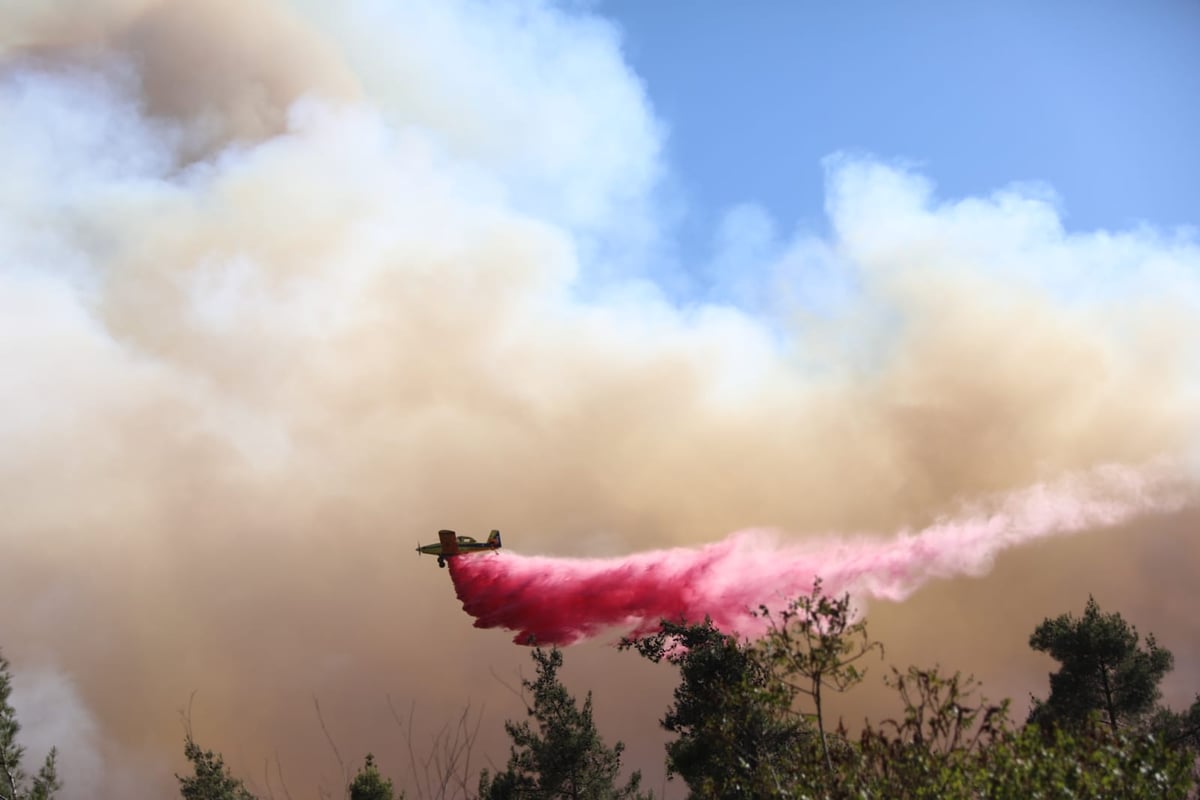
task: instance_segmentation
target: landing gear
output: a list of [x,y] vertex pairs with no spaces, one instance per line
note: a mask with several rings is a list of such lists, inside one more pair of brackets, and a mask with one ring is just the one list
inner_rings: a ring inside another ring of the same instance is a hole
[[437,561],[438,565],[441,569],[446,567],[446,563],[444,558],[440,556],[439,556]]

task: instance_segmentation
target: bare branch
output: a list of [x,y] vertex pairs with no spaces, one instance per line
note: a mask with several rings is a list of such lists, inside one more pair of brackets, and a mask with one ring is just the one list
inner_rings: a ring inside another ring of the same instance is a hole
[[321,729],[337,761],[342,773],[343,797],[348,797],[350,778],[349,772],[332,737],[324,720],[317,697],[313,696],[314,705]]
[[268,800],[275,800],[273,789],[271,784],[270,773],[270,759],[264,759],[264,771],[263,773],[267,796]]
[[469,702],[456,720],[443,725],[432,738],[427,755],[418,757],[414,743],[413,723],[415,718],[415,701],[413,702],[406,722],[396,709],[392,697],[387,697],[389,709],[398,726],[404,733],[412,777],[418,800],[444,800],[449,797],[471,798],[471,762],[484,711],[482,706],[472,719],[472,708]]
[[[493,678],[512,694],[521,702],[523,706],[527,706],[527,701],[523,689],[519,689],[515,688],[500,677],[493,668],[489,664],[489,671]],[[519,671],[517,676],[521,677]]]
[[185,740],[194,742],[192,728],[192,708],[194,699],[197,691],[193,690],[189,695],[189,699],[185,709],[178,709],[185,734]]
[[277,776],[283,791],[285,800],[292,800],[291,796],[283,776],[280,760],[276,750],[275,757]]

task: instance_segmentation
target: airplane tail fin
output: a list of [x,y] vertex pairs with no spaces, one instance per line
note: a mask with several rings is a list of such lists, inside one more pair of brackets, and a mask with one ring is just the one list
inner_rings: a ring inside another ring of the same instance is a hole
[[487,540],[487,543],[494,548],[498,548],[502,547],[500,534],[499,530],[492,529]]
[[442,548],[442,556],[448,556],[456,555],[459,553],[457,536],[454,531],[444,529],[439,531],[439,538]]

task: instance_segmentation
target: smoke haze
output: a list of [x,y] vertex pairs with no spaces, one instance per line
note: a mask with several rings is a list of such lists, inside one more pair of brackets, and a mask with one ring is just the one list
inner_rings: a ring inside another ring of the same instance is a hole
[[[1200,554],[1186,488],[1197,461],[1200,251],[1192,237],[1147,229],[1068,233],[1045,189],[1017,185],[984,197],[944,199],[914,170],[863,156],[836,155],[827,162],[828,233],[800,233],[773,251],[753,246],[754,225],[728,227],[722,252],[747,254],[739,278],[754,303],[679,302],[660,289],[677,271],[659,258],[672,211],[661,193],[663,132],[608,23],[538,3],[343,4],[117,0],[83,3],[0,3],[0,634],[32,742],[61,744],[67,797],[155,797],[170,791],[183,737],[177,713],[193,693],[196,736],[261,785],[263,760],[278,757],[292,789],[338,783],[310,702],[316,694],[344,754],[373,751],[402,783],[407,756],[385,698],[419,699],[418,739],[470,701],[489,709],[479,746],[503,760],[502,719],[524,713],[497,680],[528,658],[503,633],[472,630],[443,574],[411,553],[443,527],[474,533],[500,527],[514,551],[578,558],[717,544],[732,531],[766,527],[820,570],[838,532],[882,531],[854,546],[887,550],[891,530],[925,531],[971,506],[1118,465],[1170,493],[1144,502],[1089,486],[1088,499],[1126,505],[1115,518],[1085,506],[1065,527],[1086,534],[1002,554],[990,576],[932,584],[901,605],[872,604],[873,634],[905,656],[970,670],[1019,698],[1044,689],[1046,663],[1021,651],[1041,617],[1081,607],[1089,591],[1158,636],[1179,664],[1167,699],[1191,698],[1200,661],[1200,629],[1190,610]],[[598,647],[564,673],[573,687],[595,689],[600,730],[628,742],[633,766],[662,764],[656,725],[674,677]],[[999,550],[984,527],[972,576]]]

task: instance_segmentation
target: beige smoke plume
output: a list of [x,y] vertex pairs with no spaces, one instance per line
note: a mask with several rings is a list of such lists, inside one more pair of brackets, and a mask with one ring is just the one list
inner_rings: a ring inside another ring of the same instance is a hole
[[[316,694],[344,754],[372,751],[404,783],[403,738],[386,705],[419,699],[417,736],[426,736],[470,700],[488,707],[479,748],[502,760],[502,719],[523,713],[498,680],[527,659],[502,633],[473,631],[440,571],[411,552],[442,526],[472,533],[499,526],[509,547],[529,554],[612,555],[655,546],[709,542],[743,526],[778,526],[799,538],[920,527],[965,501],[1108,463],[1195,462],[1200,253],[1192,240],[1151,232],[1067,234],[1052,202],[1028,189],[941,203],[923,178],[898,167],[842,157],[829,163],[829,238],[800,237],[769,263],[745,265],[777,302],[756,314],[727,305],[675,306],[653,288],[660,131],[613,29],[598,19],[535,5],[130,2],[0,4],[0,552],[0,645],[17,667],[17,693],[53,685],[75,737],[61,740],[68,798],[162,796],[181,757],[178,711],[193,693],[196,734],[262,786],[262,761],[277,754],[291,789],[338,782],[310,701]],[[1009,694],[1044,690],[1045,663],[1022,651],[1040,617],[1081,606],[1089,591],[1159,635],[1193,685],[1200,658],[1195,620],[1172,606],[1199,577],[1194,519],[1181,512],[1004,555],[990,578],[941,583],[900,606],[872,606],[890,655],[970,669]],[[569,683],[595,689],[602,731],[630,742],[634,765],[661,764],[656,725],[673,676],[601,647],[566,667]],[[28,701],[42,731],[58,731],[47,703]]]

